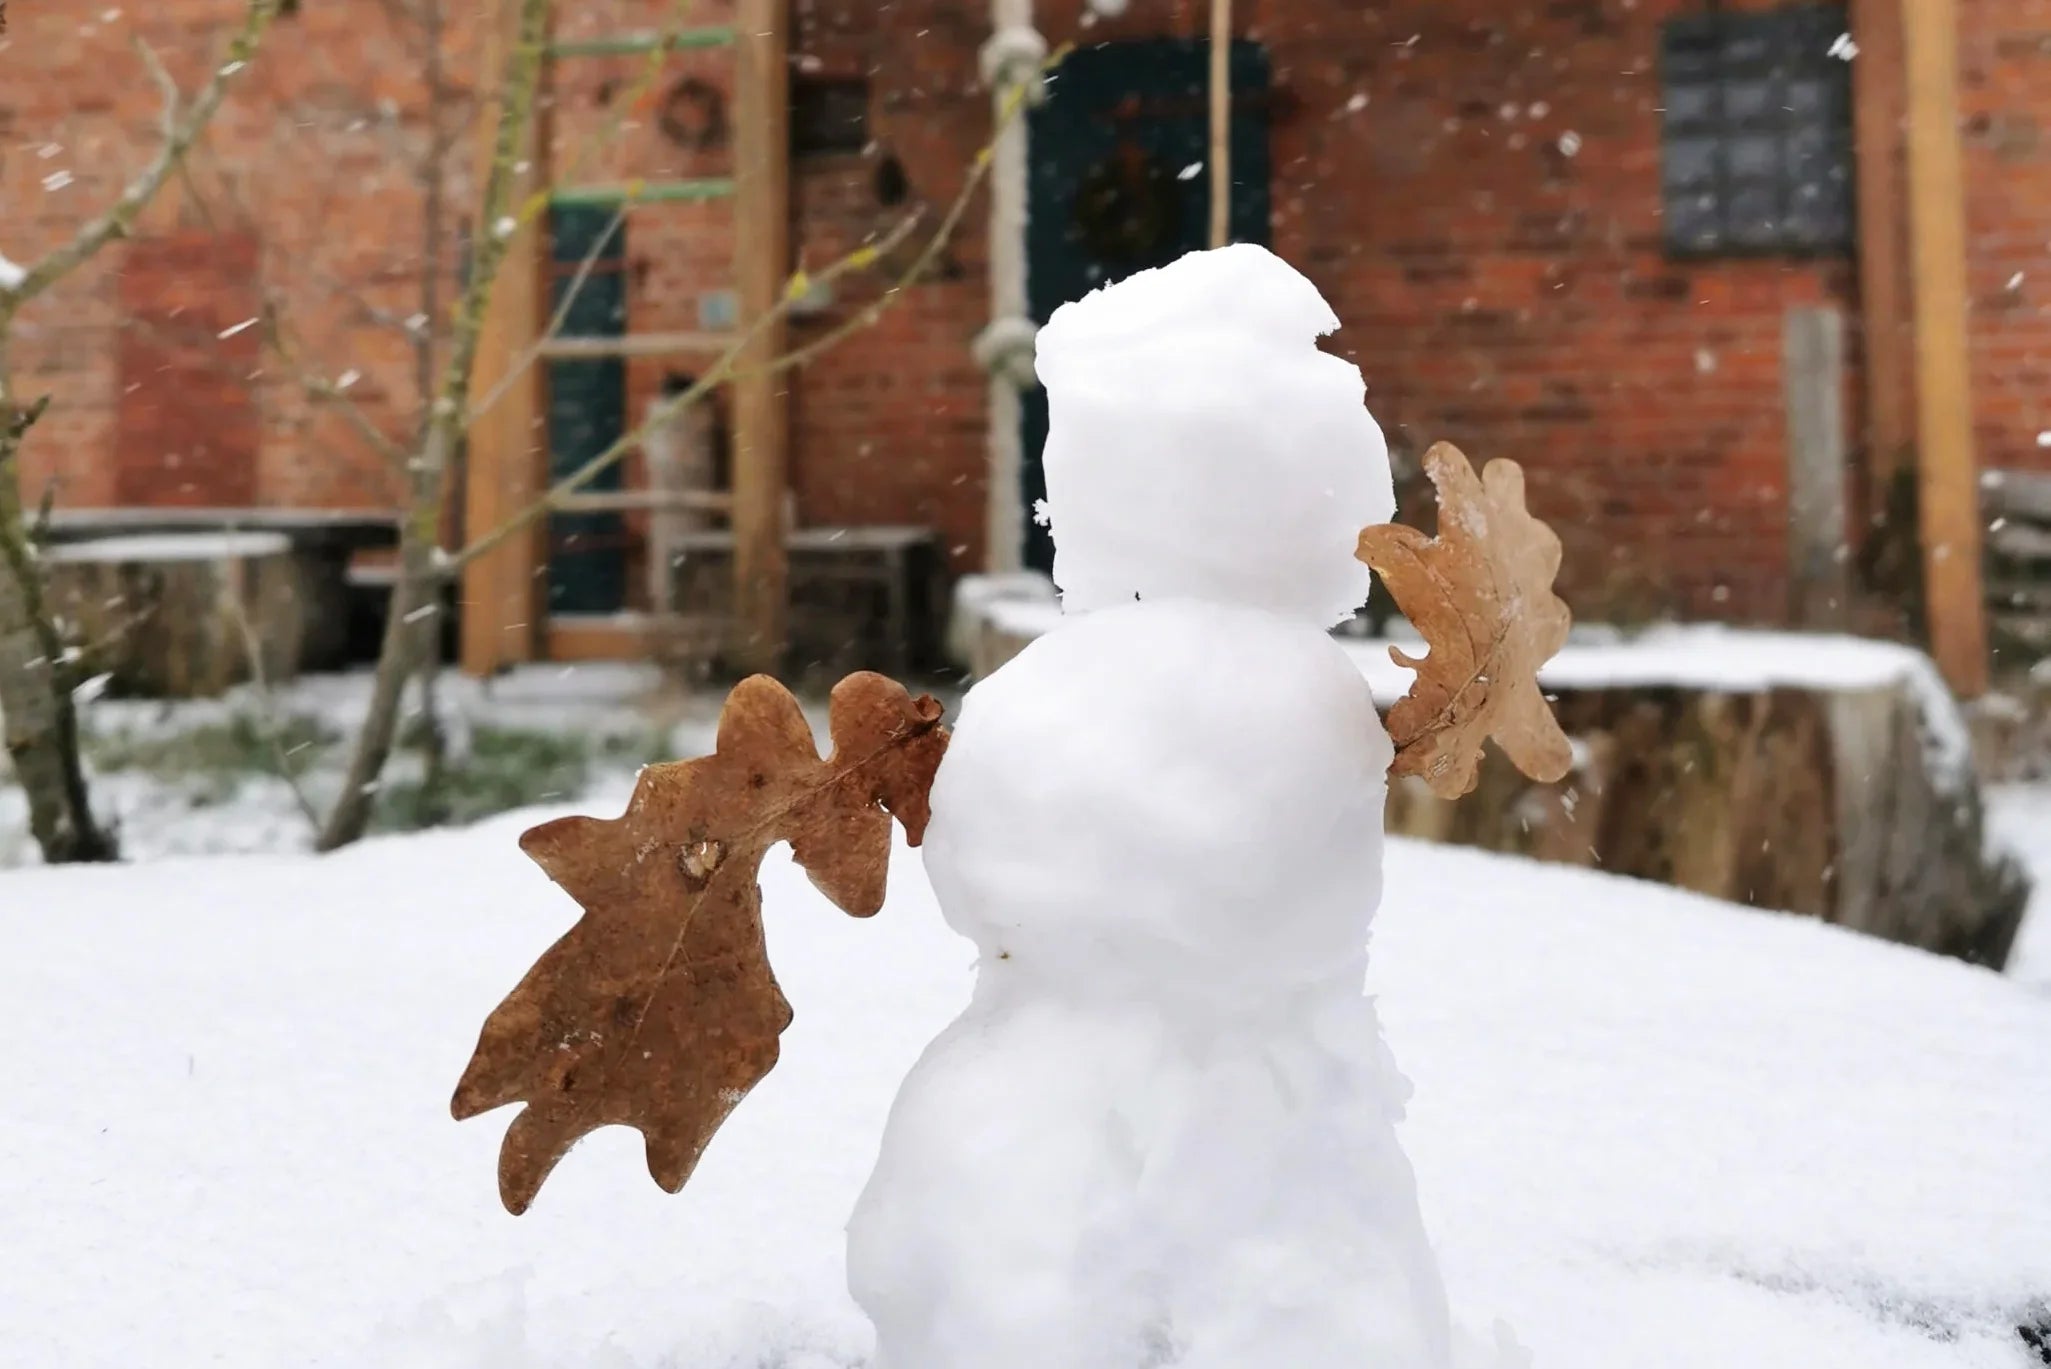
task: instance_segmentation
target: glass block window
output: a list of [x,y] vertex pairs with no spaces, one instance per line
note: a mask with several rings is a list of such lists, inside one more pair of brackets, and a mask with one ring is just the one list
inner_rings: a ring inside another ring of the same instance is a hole
[[1664,232],[1668,249],[1676,254],[1825,253],[1849,249],[1854,232],[1852,104],[1845,6],[1808,4],[1764,12],[1706,14],[1668,22],[1662,40]]

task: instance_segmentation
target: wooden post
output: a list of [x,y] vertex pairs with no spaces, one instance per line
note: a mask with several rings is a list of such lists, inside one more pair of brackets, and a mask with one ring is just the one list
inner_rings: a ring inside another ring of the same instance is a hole
[[[714,435],[711,406],[701,402],[651,426],[643,443],[649,491],[654,500],[648,512],[647,563],[649,613],[663,618],[677,612],[676,579],[683,545],[690,534],[707,530],[711,524],[709,508],[691,506],[685,502],[693,496],[709,497],[713,491]],[[651,410],[660,406],[669,396],[651,401]]]
[[1858,46],[1854,74],[1860,309],[1864,340],[1866,447],[1870,513],[1883,512],[1889,488],[1899,473],[1912,468],[1914,441],[1914,344],[1905,265],[1908,249],[1902,169],[1905,104],[1900,0],[1854,0],[1851,29]]
[[1791,606],[1794,623],[1810,629],[1843,629],[1846,625],[1849,595],[1846,480],[1844,317],[1835,306],[1790,309],[1784,324],[1784,386],[1787,413]]
[[1957,0],[1904,0],[1904,42],[1907,62],[1910,217],[1913,253],[1919,429],[1919,515],[1925,566],[1925,600],[1932,652],[1954,691],[1964,698],[1984,693],[1988,676],[1986,613],[1982,579],[1982,533],[1968,355],[1964,207],[1957,91]]
[[[546,473],[546,367],[532,364],[469,429],[464,474],[464,536],[475,539],[489,532],[541,494]],[[531,530],[504,539],[496,548],[466,564],[462,577],[461,665],[467,674],[481,675],[536,658],[545,611],[541,580],[547,520],[537,520]],[[517,228],[509,244],[480,332],[471,393],[492,394],[546,326],[547,299],[543,280],[548,232],[545,216]],[[516,180],[513,203],[521,203],[548,180],[548,78],[544,70],[534,117],[515,160],[530,169]],[[520,5],[502,0],[496,33],[484,46],[481,89],[492,93],[494,110],[507,50],[517,35]],[[497,131],[496,115],[482,120],[480,184],[489,169]],[[492,232],[492,225],[474,225],[472,232]]]
[[[741,357],[733,391],[734,449],[734,664],[750,672],[774,672],[781,667],[787,642],[788,566],[785,539],[785,498],[788,480],[786,377],[764,369],[785,350],[781,320],[763,329]],[[736,209],[736,275],[742,328],[751,328],[776,308],[789,268],[788,125],[788,26],[784,0],[739,0],[735,135]]]
[[1210,70],[1210,215],[1209,242],[1212,249],[1224,246],[1230,242],[1230,216],[1232,195],[1230,138],[1232,103],[1231,61],[1232,51],[1232,0],[1212,0]]

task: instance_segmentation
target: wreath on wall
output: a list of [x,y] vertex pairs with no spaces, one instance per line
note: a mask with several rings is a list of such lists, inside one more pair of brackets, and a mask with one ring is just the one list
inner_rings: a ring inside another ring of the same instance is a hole
[[1175,176],[1154,155],[1127,141],[1085,173],[1075,200],[1074,219],[1082,242],[1095,257],[1112,262],[1152,261],[1179,240],[1181,221],[1181,198]]
[[674,86],[666,95],[657,113],[658,128],[673,144],[694,151],[709,151],[723,146],[727,140],[727,123],[725,101],[720,91],[708,82],[695,78],[686,78]]

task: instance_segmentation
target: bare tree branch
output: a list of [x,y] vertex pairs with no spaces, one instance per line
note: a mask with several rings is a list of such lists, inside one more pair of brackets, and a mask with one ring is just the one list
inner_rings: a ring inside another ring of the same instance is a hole
[[515,185],[526,169],[516,166],[519,148],[535,116],[549,0],[520,0],[517,33],[504,65],[503,102],[481,205],[470,277],[458,299],[447,356],[437,393],[429,406],[418,455],[409,462],[409,498],[400,529],[400,570],[393,587],[370,702],[353,748],[342,789],[318,836],[317,847],[325,852],[356,841],[368,825],[377,784],[396,737],[399,705],[424,643],[416,611],[441,591],[441,522],[449,467],[463,430],[473,369],[490,297],[516,225],[511,218]]
[[273,298],[266,300],[263,315],[264,335],[272,350],[308,394],[333,406],[365,442],[382,457],[393,471],[404,473],[409,455],[369,418],[361,407],[338,382],[308,368],[298,360],[286,332],[282,313]]
[[258,723],[263,739],[270,749],[278,775],[287,785],[312,834],[317,836],[321,827],[320,815],[305,790],[292,764],[270,686],[261,642],[240,594],[229,594],[226,598],[242,639],[250,665],[251,685],[257,701]]
[[20,309],[83,265],[114,239],[128,235],[147,206],[177,172],[223,101],[229,81],[247,65],[276,11],[277,0],[251,0],[224,57],[188,107],[152,52],[142,46],[143,61],[165,98],[163,146],[107,212],[83,224],[70,239],[23,272],[9,271],[0,288],[0,726],[29,803],[31,827],[47,862],[112,860],[119,852],[114,832],[96,821],[91,810],[62,635],[52,613],[25,518],[14,456],[45,401],[22,407],[14,390],[6,349]]
[[506,373],[477,403],[465,420],[466,426],[473,424],[492,409],[537,360],[549,340],[559,335],[570,313],[606,247],[620,228],[637,197],[631,194],[624,198],[603,231],[597,236],[584,256],[541,335],[523,351]]
[[181,91],[153,49],[138,32],[131,37],[132,44],[162,96],[163,104],[160,119],[161,132],[167,147],[176,136],[178,116],[183,102]]
[[[578,467],[500,525],[474,539],[442,562],[442,573],[449,576],[546,515],[641,445],[649,431],[667,422],[740,373],[736,363],[751,343],[811,290],[855,270],[867,268],[908,238],[919,217],[916,213],[899,224],[880,242],[863,245],[813,276],[801,271],[792,277],[777,304],[742,332],[706,373],[683,392],[652,407],[642,423]],[[908,267],[877,300],[831,331],[759,368],[773,374],[799,367],[856,333],[874,325],[940,258],[993,165],[995,141],[1023,111],[1028,89],[1021,84],[1003,108],[990,141],[979,150],[960,189],[934,233]],[[1067,56],[1066,46],[1048,58],[1049,70]]]
[[72,238],[36,263],[12,287],[0,286],[0,323],[94,256],[106,243],[130,234],[142,212],[177,169],[224,99],[229,81],[246,67],[276,11],[278,0],[249,0],[243,23],[229,43],[226,54],[190,105],[167,117],[167,139],[144,171],[132,181],[111,209],[83,225]]

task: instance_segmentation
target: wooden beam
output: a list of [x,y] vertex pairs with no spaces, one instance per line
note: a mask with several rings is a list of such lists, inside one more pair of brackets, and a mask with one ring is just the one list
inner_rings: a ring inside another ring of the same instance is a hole
[[1988,674],[1986,613],[1982,575],[1982,533],[1970,378],[1964,196],[1959,118],[1956,0],[1903,0],[1908,103],[1909,197],[1917,332],[1919,511],[1925,566],[1925,605],[1933,655],[1956,694],[1969,698],[1985,692]]
[[1231,114],[1232,0],[1212,0],[1211,14],[1209,159],[1210,163],[1210,215],[1209,244],[1214,249],[1229,244],[1232,189],[1231,144]]
[[609,336],[554,336],[541,341],[538,355],[545,360],[640,358],[686,355],[719,356],[733,344],[734,333],[721,331],[694,331],[690,332],[631,333]]
[[735,41],[735,31],[728,26],[707,26],[663,32],[643,31],[574,39],[552,40],[547,51],[551,58],[643,55],[659,51],[686,51],[729,46]]
[[551,617],[543,632],[544,658],[551,662],[631,661],[647,657],[662,623],[651,615],[622,614],[604,616],[558,615]]
[[1844,630],[1849,606],[1846,478],[1844,317],[1836,305],[1790,308],[1784,321],[1784,381],[1788,445],[1789,521],[1792,619],[1800,627],[1822,630]]
[[733,498],[725,492],[706,490],[661,491],[657,490],[622,490],[618,491],[582,492],[557,497],[552,506],[560,513],[689,512],[708,514],[730,514]]
[[1909,250],[1902,168],[1906,107],[1901,0],[1854,0],[1851,31],[1859,49],[1852,65],[1854,79],[1860,302],[1865,378],[1864,401],[1868,515],[1883,515],[1889,490],[1900,474],[1914,470],[1914,340],[1906,264]]
[[[766,368],[785,348],[781,319],[764,325],[740,358],[733,388],[734,451],[735,619],[734,662],[744,670],[773,673],[782,667],[787,642],[788,566],[784,537],[785,494],[788,484],[788,432],[784,377]],[[789,268],[789,133],[788,23],[785,0],[739,0],[735,130],[736,208],[736,282],[743,330],[769,319],[777,307]]]
[[736,193],[733,181],[722,177],[595,184],[553,188],[550,193],[550,204],[610,208],[628,200],[635,205],[671,203],[702,203],[728,199]]
[[[464,471],[465,539],[485,535],[539,495],[545,474],[545,367],[530,364],[497,401],[468,430]],[[490,552],[467,563],[462,574],[461,664],[466,674],[483,675],[536,657],[544,608],[539,594],[546,520],[537,520],[531,531],[506,538]],[[547,251],[547,223],[542,219],[525,224],[513,234],[482,325],[472,384],[474,394],[490,394],[515,370],[544,326],[547,297],[542,279]],[[515,182],[513,203],[521,203],[547,180],[548,119],[547,74],[543,73],[542,96],[516,159],[530,170]],[[520,5],[501,0],[495,36],[486,42],[479,89],[496,94],[502,80],[505,55],[517,34]],[[485,101],[493,115],[482,120],[480,184],[488,168],[497,131],[496,100]]]

